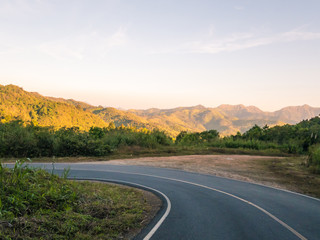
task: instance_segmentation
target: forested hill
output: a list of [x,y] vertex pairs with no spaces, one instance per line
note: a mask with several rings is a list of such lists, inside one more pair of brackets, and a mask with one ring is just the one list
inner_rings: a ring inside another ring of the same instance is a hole
[[21,88],[13,85],[4,86],[0,85],[0,118],[1,122],[8,122],[14,120],[19,120],[41,126],[55,126],[56,128],[65,127],[78,127],[83,130],[88,130],[92,126],[104,127],[109,125],[97,116],[90,112],[84,111],[81,107],[77,107],[63,101],[54,101],[49,98],[41,96],[40,94],[25,91]]
[[56,98],[52,97],[47,97],[50,99],[57,102],[61,102],[74,105],[76,107],[92,113],[100,118],[107,123],[113,122],[116,127],[122,126],[130,126],[138,128],[145,128],[150,130],[157,129],[167,132],[169,135],[174,136],[180,133],[180,131],[193,131],[193,129],[187,128],[183,128],[174,130],[168,126],[164,124],[158,123],[154,123],[144,118],[129,112],[110,107],[105,108],[101,106],[93,106],[89,104],[71,99]]
[[86,130],[93,126],[103,127],[108,125],[110,122],[114,122],[116,126],[122,125],[126,126],[130,125],[138,128],[157,129],[162,130],[172,136],[176,136],[182,131],[199,132],[214,129],[220,132],[221,136],[235,134],[239,131],[242,133],[248,130],[256,124],[260,126],[268,125],[270,126],[297,123],[305,119],[309,119],[320,114],[320,108],[314,108],[307,105],[292,107],[287,107],[274,112],[265,112],[254,106],[234,105],[221,105],[215,108],[208,108],[201,105],[190,107],[182,107],[171,109],[158,109],[154,108],[145,110],[131,110],[125,111],[110,107],[95,106],[82,102],[68,99],[49,97],[44,97],[37,93],[26,92],[22,88],[12,85],[4,86],[0,85],[0,120],[3,122],[19,119],[28,122],[32,122],[41,126],[47,126],[52,125],[58,128],[64,126],[69,127],[76,126],[81,129]]
[[254,106],[234,105],[221,105],[215,108],[208,108],[201,105],[191,107],[182,107],[171,109],[154,109],[156,108],[145,110],[128,110],[130,112],[145,118],[150,121],[164,123],[174,129],[178,126],[196,131],[202,131],[214,129],[219,131],[221,135],[227,135],[236,134],[238,131],[243,133],[256,124],[260,126],[268,125],[271,126],[297,123],[305,119],[309,119],[320,114],[320,108],[314,108],[307,105],[292,107],[287,107],[275,112],[265,112]]

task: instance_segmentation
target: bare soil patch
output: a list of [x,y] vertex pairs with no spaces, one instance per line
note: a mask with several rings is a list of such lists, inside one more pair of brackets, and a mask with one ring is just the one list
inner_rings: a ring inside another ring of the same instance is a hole
[[148,157],[128,159],[121,159],[102,162],[89,162],[92,164],[98,163],[99,164],[129,165],[151,166],[155,167],[179,169],[186,171],[208,174],[250,182],[280,188],[297,192],[320,198],[320,175],[312,174],[306,166],[304,157],[272,157],[262,156],[240,155],[189,155],[187,156],[153,157]]

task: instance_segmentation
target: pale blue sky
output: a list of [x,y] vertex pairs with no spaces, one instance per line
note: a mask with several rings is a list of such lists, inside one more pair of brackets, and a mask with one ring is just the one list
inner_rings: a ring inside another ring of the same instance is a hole
[[201,104],[211,108],[223,104],[236,104],[255,105],[264,110],[273,111],[285,106],[307,104],[320,108],[320,0],[227,0],[223,1],[205,0],[100,0],[76,1],[54,0],[49,1],[41,0],[0,0],[0,84],[16,84],[28,91],[36,91],[43,95],[77,99],[96,105],[142,109],[154,107],[168,108]]

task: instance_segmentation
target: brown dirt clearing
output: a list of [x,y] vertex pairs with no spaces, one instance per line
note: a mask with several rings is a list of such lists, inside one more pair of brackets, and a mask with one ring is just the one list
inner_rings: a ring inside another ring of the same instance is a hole
[[302,157],[271,157],[263,156],[241,155],[189,155],[187,156],[153,157],[148,157],[128,159],[122,159],[106,161],[101,161],[89,162],[92,164],[132,165],[179,169],[186,171],[212,175],[250,182],[289,190],[317,197],[320,198],[320,175],[312,174],[304,164],[306,158]]

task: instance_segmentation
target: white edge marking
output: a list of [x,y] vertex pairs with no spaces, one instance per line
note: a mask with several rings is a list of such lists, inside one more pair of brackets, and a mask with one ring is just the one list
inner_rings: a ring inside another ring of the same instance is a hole
[[[243,180],[231,178],[231,177],[220,176],[212,174],[213,175],[202,173],[189,171],[185,171],[180,169],[164,168],[160,167],[154,167],[152,168],[157,168],[169,170],[179,171],[192,174],[196,174],[211,177],[213,177],[235,181],[243,183],[255,185],[260,186],[267,188],[275,189],[276,190],[285,192],[297,195],[303,197],[311,199],[318,201],[320,201],[320,199],[315,197],[310,196],[300,193],[285,189],[278,187],[266,185],[261,183],[257,183]],[[128,166],[138,166],[140,165],[125,165]],[[142,167],[151,167],[149,166],[140,166]],[[115,166],[123,166],[121,165],[112,165]],[[78,164],[77,162],[76,164]],[[88,164],[87,162],[86,164]]]
[[[157,178],[164,179],[172,181],[180,182],[200,187],[214,191],[221,193],[241,201],[248,204],[261,211],[268,216],[280,224],[292,233],[297,237],[302,240],[307,240],[307,238],[302,235],[291,227],[269,212],[261,207],[249,201],[232,194],[223,191],[218,189],[213,188],[203,185],[191,182],[178,179],[164,177],[146,174],[138,173],[123,172],[119,171],[97,170],[90,170],[88,171],[109,172],[125,174],[136,175],[152,177]],[[149,240],[155,232],[160,226],[167,216],[165,214],[155,226],[154,229],[151,230],[150,233],[153,232],[149,237],[149,233],[143,240]],[[78,169],[74,168],[71,170],[79,170],[86,171],[83,169]],[[156,191],[158,192],[164,196],[166,196],[165,195],[157,190]],[[171,208],[171,202],[170,204],[170,210]],[[163,219],[164,216],[166,217]]]
[[159,194],[166,200],[167,204],[167,208],[165,212],[158,222],[155,225],[143,239],[144,240],[149,240],[154,234],[165,220],[169,214],[171,210],[171,202],[169,198],[163,193],[158,190],[142,185],[130,182],[119,180],[112,179],[96,178],[78,178],[78,180],[85,180],[104,181],[116,183],[121,183],[139,187],[153,191],[158,193]]

